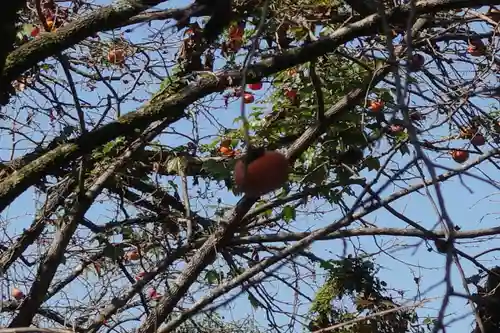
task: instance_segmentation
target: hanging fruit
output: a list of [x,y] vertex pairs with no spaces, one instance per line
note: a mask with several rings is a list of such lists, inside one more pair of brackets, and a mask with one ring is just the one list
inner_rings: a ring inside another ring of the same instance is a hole
[[125,60],[125,53],[123,49],[119,49],[116,48],[112,49],[108,52],[107,59],[110,63],[120,65],[118,64],[122,64]]
[[477,146],[483,146],[486,142],[486,141],[485,137],[481,134],[476,134],[471,140],[470,142],[474,145]]
[[485,55],[485,46],[483,42],[479,39],[475,39],[477,40],[471,40],[469,41],[469,45],[467,49],[467,52],[472,56],[477,57]]
[[236,185],[246,194],[250,196],[257,197],[266,194],[283,186],[288,179],[289,169],[289,165],[288,161],[284,155],[276,151],[265,151],[257,154],[248,164],[245,171],[245,162],[242,158],[236,163],[234,171],[234,177]]
[[383,109],[384,105],[384,102],[382,100],[378,100],[376,101],[372,101],[370,104],[370,110],[374,112],[379,112]]
[[263,85],[261,82],[257,82],[259,83],[252,83],[247,86],[252,90],[258,90],[262,89]]
[[414,72],[422,69],[424,64],[425,64],[425,59],[423,55],[417,53],[413,55],[409,62],[409,66],[410,70]]
[[253,94],[249,93],[245,93],[243,97],[245,105],[246,104],[248,104],[253,103],[255,98],[254,98]]
[[469,155],[468,151],[462,150],[456,149],[458,150],[453,150],[451,151],[451,155],[454,161],[458,163],[463,163],[467,161],[469,157]]

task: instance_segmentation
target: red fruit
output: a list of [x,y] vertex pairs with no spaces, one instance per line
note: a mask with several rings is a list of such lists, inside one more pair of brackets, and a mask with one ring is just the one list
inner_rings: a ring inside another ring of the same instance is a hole
[[110,63],[117,64],[122,64],[125,60],[125,54],[124,50],[120,49],[113,49],[108,52],[107,58]]
[[243,97],[244,101],[245,104],[249,104],[254,102],[254,97],[253,95],[249,93],[245,93]]
[[40,31],[40,28],[37,26],[33,28],[30,34],[32,36],[30,37],[35,37],[39,35]]
[[392,124],[388,129],[390,134],[396,134],[400,133],[404,131],[404,127],[402,125]]
[[380,100],[378,101],[372,101],[370,105],[370,109],[374,112],[378,112],[381,111],[384,106],[384,101]]
[[139,259],[140,257],[139,252],[135,250],[128,252],[125,254],[125,258],[130,261],[134,261]]
[[473,46],[469,46],[467,50],[468,53],[473,56],[478,57],[483,55],[484,54],[483,50]]
[[223,146],[219,148],[219,150],[223,155],[228,156],[234,156],[235,152],[234,151],[231,147],[227,147]]
[[289,165],[288,161],[284,155],[275,151],[266,151],[263,156],[260,157],[253,161],[248,165],[245,174],[245,163],[243,160],[239,160],[235,165],[234,174],[235,182],[242,192],[250,196],[257,197],[282,187],[288,179],[289,169]]
[[14,299],[18,300],[22,300],[25,296],[23,292],[17,288],[13,288],[11,294]]
[[420,112],[416,111],[414,112],[409,115],[411,120],[414,121],[419,121],[424,119],[424,117]]
[[233,24],[229,29],[229,35],[230,39],[235,40],[242,39],[244,33],[245,25],[244,23],[239,23],[241,24]]
[[474,39],[476,40],[471,40],[469,43],[469,45],[477,48],[484,48],[485,45],[484,44],[482,40],[480,39]]
[[157,299],[161,298],[161,295],[157,293],[157,291],[153,288],[149,288],[147,294],[148,292],[148,297],[152,299],[157,300]]
[[420,54],[414,54],[411,59],[410,62],[410,68],[412,71],[416,71],[420,70],[423,66],[425,62],[425,58]]
[[451,155],[454,161],[455,161],[458,163],[463,163],[468,160],[469,156],[469,154],[467,151],[463,150],[453,150],[451,153]]
[[485,144],[486,142],[486,141],[485,137],[481,134],[476,134],[471,140],[470,142],[474,145],[477,146],[481,146]]
[[149,288],[148,291],[148,296],[151,297],[157,294],[156,290],[153,288]]
[[478,39],[476,40],[471,40],[469,43],[469,45],[467,51],[470,55],[477,57],[481,56],[485,54],[485,46],[482,40]]
[[251,90],[258,90],[262,89],[263,85],[261,82],[257,82],[259,83],[253,83],[248,85]]
[[287,91],[286,89],[285,96],[292,100],[294,100],[297,96],[297,91],[294,89],[288,89]]

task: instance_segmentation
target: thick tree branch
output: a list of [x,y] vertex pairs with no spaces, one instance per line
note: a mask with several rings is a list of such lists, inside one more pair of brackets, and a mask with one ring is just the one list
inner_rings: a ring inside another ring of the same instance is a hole
[[12,51],[16,37],[16,31],[15,24],[18,18],[18,11],[24,7],[26,3],[24,0],[13,0],[2,3],[2,10],[0,13],[0,31],[3,37],[0,42],[0,73],[4,70],[5,64],[8,54]]
[[[430,239],[444,238],[446,234],[442,231],[432,231],[434,238],[430,238],[429,234],[416,229],[382,228],[362,228],[360,229],[342,230],[331,233],[316,239],[319,240],[328,240],[362,236],[392,236],[415,237],[425,239]],[[313,232],[303,232],[289,233],[284,232],[280,233],[238,237],[231,239],[228,245],[239,245],[284,242],[289,242],[298,241],[308,236]],[[495,228],[456,232],[456,239],[470,239],[487,236],[494,236],[500,234],[500,228],[496,227]]]
[[[353,222],[373,212],[387,204],[391,203],[405,196],[410,192],[414,192],[425,187],[441,182],[461,174],[461,170],[453,170],[440,175],[437,178],[427,179],[420,183],[409,188],[404,189],[389,196],[380,201],[366,207],[354,214],[349,214],[337,221],[323,228],[314,231],[294,244],[289,246],[274,256],[266,258],[225,284],[221,287],[215,289],[207,296],[201,299],[193,305],[190,309],[186,310],[178,317],[173,319],[163,328],[158,331],[161,333],[168,333],[173,331],[189,318],[189,316],[195,314],[209,304],[213,302],[223,294],[222,291],[226,293],[256,275],[264,271],[280,261],[295,254],[311,244],[317,239],[338,231],[343,227],[347,227]],[[484,156],[473,162],[460,169],[469,169],[483,161],[499,151],[495,150]],[[188,273],[193,269],[189,264],[183,274]],[[212,237],[207,240],[202,248],[210,242]],[[211,244],[215,247],[219,244]],[[146,322],[143,326],[148,326]],[[139,332],[142,332],[140,328]]]
[[[246,196],[239,201],[227,223],[221,223],[219,227],[206,241],[187,265],[185,269],[176,281],[175,285],[169,294],[164,296],[158,305],[145,322],[138,330],[138,333],[153,333],[156,329],[166,318],[178,302],[188,290],[197,277],[201,272],[213,259],[216,253],[231,236],[236,230],[244,217],[257,200]],[[365,84],[360,88],[356,89],[349,93],[346,97],[335,104],[325,115],[325,120],[327,123],[333,121],[337,115],[348,110],[363,97],[367,90],[382,80],[389,72],[390,67],[386,66],[376,77],[368,77]],[[307,149],[314,139],[321,134],[321,130],[328,127],[316,125],[304,133],[288,151],[287,156],[292,163],[301,153]]]
[[[137,129],[143,129],[151,122],[162,119],[167,123],[173,123],[181,119],[184,115],[184,109],[197,100],[211,93],[223,91],[229,86],[241,84],[241,71],[218,72],[215,78],[211,75],[202,77],[194,84],[188,86],[173,96],[162,94],[155,97],[155,101],[137,112],[127,114],[118,120],[86,134],[47,153],[15,173],[0,183],[0,212],[18,196],[39,179],[55,168],[60,167],[101,145],[119,136],[131,133]],[[262,78],[303,63],[333,51],[340,45],[360,36],[373,33],[381,24],[381,15],[375,14],[360,21],[348,25],[336,31],[329,37],[265,60],[249,67],[247,82],[257,82]],[[431,12],[443,9],[465,6],[467,1],[437,0],[419,3],[417,7],[420,12]],[[404,21],[411,10],[406,6],[388,11],[387,15],[388,19],[396,21]],[[500,3],[500,0],[478,0],[475,5]]]
[[96,197],[100,194],[108,180],[120,169],[127,163],[130,158],[162,130],[164,123],[158,121],[153,124],[141,135],[110,165],[105,166],[101,169],[101,173],[96,173],[98,177],[90,181],[87,187],[82,186],[85,192],[76,194],[72,201],[69,211],[61,220],[61,228],[55,238],[37,272],[37,277],[30,290],[29,294],[19,309],[19,311],[8,327],[14,328],[19,327],[26,327],[30,325],[38,309],[45,299],[49,287],[60,264],[65,251],[80,222],[93,203]]
[[[2,9],[0,12],[0,31],[2,38],[0,41],[0,74],[5,70],[8,54],[12,51],[16,38],[16,29],[15,24],[18,20],[18,12],[25,6],[26,2],[23,0],[10,0],[2,3]],[[0,83],[0,104],[7,104],[10,87],[10,81],[4,81]]]
[[[238,228],[245,216],[254,204],[256,200],[245,196],[236,206],[227,223],[221,223],[219,228],[210,236],[192,259],[176,281],[174,290],[163,298],[154,312],[150,314],[144,324],[138,329],[138,333],[153,333],[160,324],[165,320],[167,315],[171,312],[177,303],[189,289],[196,278],[216,255],[216,251],[220,250]],[[379,83],[390,73],[392,66],[389,64],[377,69],[375,74],[365,78],[365,82],[362,86],[351,91],[345,97],[339,101],[324,114],[327,127],[323,124],[317,124],[307,129],[300,138],[294,142],[287,151],[286,155],[290,162],[295,161],[328,127],[328,125],[335,121],[340,116],[349,110],[361,100],[371,88]],[[181,320],[174,320],[166,324],[168,328],[162,331],[162,333],[170,332],[184,322],[188,318],[186,317]],[[425,20],[421,22],[416,22],[413,26],[412,31],[412,35],[418,34],[419,29]],[[340,223],[339,227],[330,231],[336,231],[341,225]]]
[[[3,71],[3,81],[9,82],[41,61],[63,51],[68,48],[100,31],[110,30],[115,28],[120,27],[132,17],[154,6],[166,1],[167,0],[141,0],[137,1],[121,1],[120,4],[115,4],[104,7],[91,13],[85,17],[60,28],[57,32],[51,33],[45,33],[41,37],[34,40],[21,46],[8,56],[5,67]],[[177,14],[173,10],[172,15]]]
[[64,201],[72,191],[76,183],[76,178],[72,178],[64,182],[60,187],[55,189],[53,193],[49,195],[46,203],[41,209],[32,225],[16,240],[15,244],[11,245],[8,249],[0,254],[0,271],[5,272],[10,266],[13,263],[19,258],[26,249],[29,246],[40,236],[48,222],[48,217],[53,214],[56,208],[64,202]]

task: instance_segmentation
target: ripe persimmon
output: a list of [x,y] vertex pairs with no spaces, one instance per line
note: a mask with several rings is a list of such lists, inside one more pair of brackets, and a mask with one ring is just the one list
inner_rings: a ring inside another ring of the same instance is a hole
[[229,38],[232,39],[239,39],[243,38],[244,31],[245,25],[244,23],[240,23],[236,24],[233,24],[229,29]]
[[19,300],[23,299],[25,296],[23,292],[19,289],[14,287],[11,294],[14,299]]
[[30,35],[32,36],[30,37],[35,37],[39,35],[40,33],[40,27],[36,26],[31,30]]
[[250,151],[245,160],[241,159],[235,164],[234,175],[235,182],[239,189],[246,194],[253,197],[257,197],[277,189],[284,185],[288,179],[289,169],[289,164],[287,158],[282,154],[276,151],[266,151],[262,149]]
[[464,150],[452,150],[451,153],[451,155],[454,161],[458,163],[463,163],[467,161],[469,157],[469,155],[468,151]]
[[471,40],[469,41],[469,45],[467,49],[467,52],[472,56],[477,57],[485,55],[485,46],[481,39],[477,39],[475,40]]
[[243,97],[245,104],[249,104],[254,102],[254,97],[253,95],[249,93],[245,93]]
[[134,261],[139,259],[140,257],[140,255],[138,251],[136,250],[131,250],[133,251],[128,252],[125,254],[125,258],[130,261]]
[[376,101],[372,101],[370,104],[370,108],[373,112],[377,112],[381,111],[384,106],[384,102],[382,100],[378,100]]
[[219,149],[220,153],[221,153],[225,156],[233,156],[234,154],[234,152],[232,148],[231,147],[221,146]]
[[285,96],[289,98],[291,100],[295,100],[297,97],[297,90],[295,89],[287,89],[285,92]]
[[125,60],[125,54],[124,50],[120,49],[111,49],[108,53],[107,58],[110,63],[117,64],[122,64]]
[[423,55],[417,53],[413,55],[409,62],[409,67],[411,71],[420,71],[425,63],[425,59]]
[[258,83],[252,83],[248,85],[251,90],[258,90],[262,89],[263,85],[261,82],[256,82]]
[[471,140],[470,142],[474,145],[477,146],[483,146],[486,142],[486,141],[485,137],[481,134],[477,133]]

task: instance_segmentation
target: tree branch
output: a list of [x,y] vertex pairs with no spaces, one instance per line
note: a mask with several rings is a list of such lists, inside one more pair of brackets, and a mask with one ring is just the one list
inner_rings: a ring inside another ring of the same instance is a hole
[[[197,100],[212,93],[222,91],[228,87],[240,84],[242,79],[242,73],[238,71],[223,71],[217,73],[216,77],[210,75],[200,78],[197,83],[188,86],[173,96],[169,95],[165,92],[155,97],[155,101],[139,111],[125,115],[116,121],[90,132],[45,154],[4,180],[0,185],[0,211],[4,210],[13,200],[39,179],[55,168],[60,167],[101,145],[119,136],[125,135],[144,128],[153,121],[164,119],[166,126],[179,120],[183,117],[185,108]],[[360,21],[348,25],[336,31],[329,37],[292,50],[288,52],[262,61],[249,67],[247,74],[249,83],[258,81],[265,77],[306,62],[335,50],[338,46],[347,42],[353,38],[372,33],[381,23],[381,15],[375,14]],[[417,6],[418,10],[424,12],[431,12],[439,9],[452,8],[457,8],[467,1],[452,2],[452,0],[435,0],[426,2]],[[401,21],[407,17],[410,11],[408,6],[390,10],[387,14],[388,19]],[[500,0],[478,0],[476,4],[487,4],[500,3]]]
[[[7,82],[11,81],[27,70],[34,66],[39,62],[60,52],[101,31],[109,30],[123,26],[130,18],[154,6],[166,1],[167,0],[140,0],[138,1],[126,1],[119,5],[117,4],[107,6],[93,12],[81,19],[59,28],[57,32],[41,34],[41,37],[34,40],[19,47],[8,56],[3,73],[2,81]],[[172,11],[172,15],[183,11],[183,9],[176,11]]]

